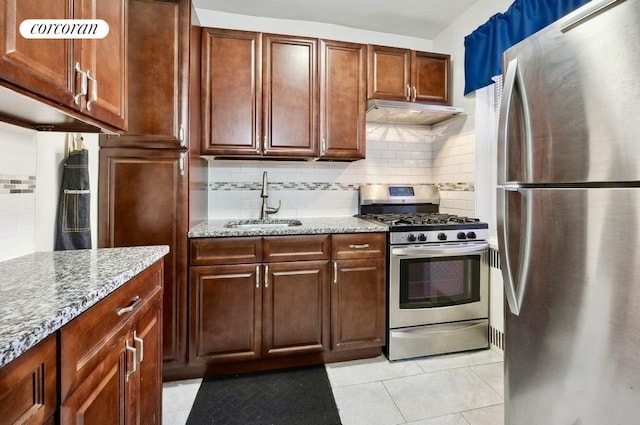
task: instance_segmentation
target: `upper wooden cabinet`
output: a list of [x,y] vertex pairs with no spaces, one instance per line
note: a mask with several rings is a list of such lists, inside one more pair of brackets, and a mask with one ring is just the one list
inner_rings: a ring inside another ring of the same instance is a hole
[[[126,66],[126,1],[70,0],[55,0],[44,2],[33,0],[6,0],[0,7],[0,20],[2,27],[0,34],[0,79],[7,85],[33,97],[45,99],[49,103],[100,122],[113,129],[126,129],[126,109],[127,89]],[[26,19],[72,19],[102,19],[109,24],[109,34],[103,39],[52,40],[26,39],[19,34],[19,25]]]
[[450,104],[449,91],[450,55],[415,51],[406,49],[372,45],[368,45],[368,52],[368,99],[379,99],[400,100],[446,104]]
[[244,155],[260,155],[262,148],[262,84],[262,51],[261,47],[262,39],[259,33],[204,28],[202,32],[201,59],[202,137],[200,150],[202,154],[239,156]]
[[128,80],[128,131],[120,136],[110,137],[103,145],[123,147],[129,145],[145,147],[186,147],[187,143],[188,95],[190,4],[189,0],[128,0],[127,68]]
[[365,146],[366,82],[367,78],[366,45],[334,41],[320,40],[320,157],[328,159],[365,159]]
[[202,29],[202,138],[201,153],[206,155],[239,156],[313,157],[318,155],[318,124],[317,39],[217,29]]

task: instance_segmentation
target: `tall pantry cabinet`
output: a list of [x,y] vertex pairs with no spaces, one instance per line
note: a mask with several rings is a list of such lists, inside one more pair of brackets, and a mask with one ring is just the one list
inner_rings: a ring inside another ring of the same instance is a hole
[[[163,300],[163,368],[165,372],[184,366],[186,361],[187,291],[187,233],[189,226],[189,178],[194,182],[193,187],[202,187],[203,165],[201,160],[190,161],[189,152],[190,139],[189,120],[190,0],[128,0],[128,91],[129,124],[127,133],[117,136],[100,136],[99,192],[99,247],[108,247],[167,244],[171,249],[164,261],[165,266]],[[196,201],[192,201],[194,217],[199,207]]]

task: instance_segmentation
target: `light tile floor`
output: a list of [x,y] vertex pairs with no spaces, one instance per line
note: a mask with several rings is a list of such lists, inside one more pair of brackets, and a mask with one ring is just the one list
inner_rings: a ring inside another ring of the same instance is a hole
[[[504,388],[503,379],[503,361],[501,353],[491,350],[477,351],[390,362],[383,356],[376,358],[329,364],[326,368],[343,425],[500,425],[504,424],[503,405]],[[201,379],[165,383],[163,389],[163,425],[184,425],[201,381]]]

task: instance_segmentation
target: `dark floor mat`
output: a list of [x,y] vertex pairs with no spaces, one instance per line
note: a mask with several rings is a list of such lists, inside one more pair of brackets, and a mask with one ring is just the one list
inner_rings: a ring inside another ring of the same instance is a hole
[[324,366],[310,367],[224,377],[206,378],[201,383],[186,425],[341,425],[337,408]]

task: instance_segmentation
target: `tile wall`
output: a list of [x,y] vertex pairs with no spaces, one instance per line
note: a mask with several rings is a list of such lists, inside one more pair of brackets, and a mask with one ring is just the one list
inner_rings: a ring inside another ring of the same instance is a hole
[[[65,156],[66,133],[46,132],[38,132],[0,122],[0,261],[16,257],[37,251],[49,251],[53,249],[56,216],[62,164]],[[91,207],[92,233],[93,246],[95,247],[97,224],[98,135],[94,134],[84,134],[85,147],[89,150],[89,165],[92,194]]]
[[35,192],[37,182],[36,177],[36,131],[27,130],[0,122],[0,260],[16,257],[31,252],[35,251],[35,207],[36,203]]
[[353,162],[329,162],[214,160],[209,160],[209,218],[258,218],[261,204],[260,191],[263,171],[268,171],[269,193],[269,206],[276,206],[281,202],[280,212],[273,217],[348,216],[356,214],[358,209],[358,186],[362,184],[380,183],[419,184],[437,183],[441,188],[441,211],[462,215],[474,215],[474,134],[465,127],[467,116],[462,116],[435,128],[376,124],[367,124],[367,159]]

